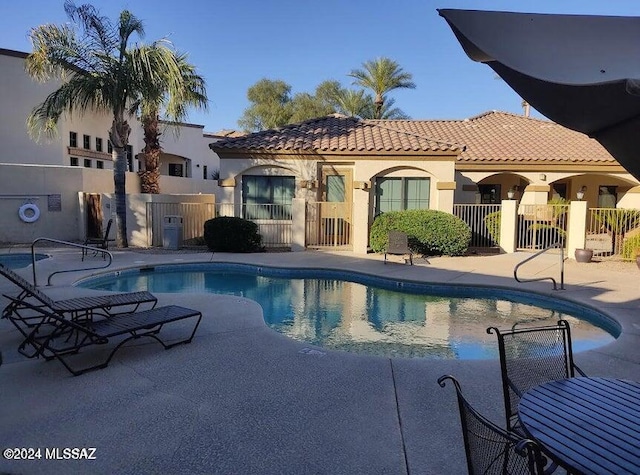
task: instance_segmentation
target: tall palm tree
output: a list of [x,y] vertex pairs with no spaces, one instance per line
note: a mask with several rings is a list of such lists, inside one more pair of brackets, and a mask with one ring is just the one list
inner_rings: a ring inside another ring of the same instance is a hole
[[334,95],[337,106],[337,111],[342,114],[352,117],[371,118],[368,117],[373,109],[369,106],[373,105],[373,98],[363,90],[341,89]]
[[382,118],[382,111],[386,96],[389,91],[400,88],[407,88],[412,89],[416,87],[412,80],[412,74],[403,71],[397,62],[385,57],[382,57],[377,59],[368,61],[363,64],[363,69],[356,69],[347,74],[355,79],[354,84],[367,88],[372,90],[375,96],[374,104],[375,104],[374,118],[378,119]]
[[26,60],[26,70],[33,78],[43,81],[58,79],[62,83],[59,88],[47,96],[42,104],[35,107],[29,116],[27,124],[32,135],[46,134],[55,135],[57,123],[62,115],[88,112],[106,112],[112,115],[112,123],[109,132],[109,139],[113,148],[114,170],[114,187],[117,231],[116,240],[118,247],[127,247],[125,176],[127,165],[126,149],[131,129],[127,119],[137,111],[142,100],[149,91],[172,90],[171,83],[181,81],[180,68],[175,53],[167,41],[161,40],[148,45],[136,45],[130,48],[129,41],[134,32],[140,37],[144,36],[143,24],[133,14],[126,10],[122,11],[116,24],[100,14],[93,6],[87,4],[79,6],[68,0],[63,5],[71,23],[62,25],[42,25],[31,30],[29,34],[34,49]]
[[[159,181],[159,161],[162,149],[160,142],[161,131],[159,125],[160,121],[159,117],[161,110],[167,119],[175,125],[186,118],[188,106],[203,109],[207,109],[207,99],[204,79],[195,72],[195,67],[187,62],[187,56],[183,54],[177,54],[175,60],[179,69],[180,76],[179,81],[171,81],[165,84],[160,82],[155,84],[156,90],[147,90],[141,102],[140,112],[145,144],[143,151],[144,170],[139,171],[140,180],[142,193],[151,193],[156,194],[160,192]],[[177,126],[173,131],[177,133]]]

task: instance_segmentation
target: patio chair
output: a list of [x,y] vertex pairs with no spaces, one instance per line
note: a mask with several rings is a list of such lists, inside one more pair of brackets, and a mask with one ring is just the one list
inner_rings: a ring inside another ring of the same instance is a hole
[[441,387],[445,387],[447,378],[452,381],[456,391],[465,449],[468,471],[469,475],[490,474],[503,475],[501,474],[545,474],[544,466],[546,461],[537,443],[531,440],[522,438],[499,427],[475,410],[465,398],[462,393],[459,382],[453,376],[445,375],[438,378],[438,383]]
[[413,265],[412,252],[409,246],[407,234],[403,232],[397,231],[389,231],[388,236],[387,246],[385,250],[384,260],[385,265],[387,261],[387,254],[394,255],[408,255],[410,265]]
[[[98,321],[88,320],[71,320],[43,308],[27,304],[40,318],[19,346],[18,351],[25,356],[32,358],[44,357],[46,360],[57,359],[75,376],[94,370],[107,367],[117,350],[131,340],[146,337],[154,338],[166,349],[191,342],[201,321],[202,312],[174,305],[159,307],[139,312],[119,314]],[[195,324],[188,337],[167,343],[158,336],[165,324],[196,318]],[[107,345],[119,337],[125,337],[119,340],[105,358],[101,360],[94,355],[77,354],[85,347]],[[70,359],[72,354],[74,361],[73,366]]]
[[[95,248],[93,252],[94,257],[99,251],[100,253],[99,249],[108,250],[108,243],[114,239],[109,239],[110,230],[114,219],[109,219],[103,236],[102,237],[94,238],[95,237],[87,238],[83,243],[83,245],[88,246],[92,246]],[[88,253],[92,249],[82,248],[82,261]],[[106,256],[105,253],[102,253],[104,260]]]
[[54,300],[32,284],[12,270],[0,264],[0,274],[16,285],[21,290],[17,296],[4,295],[11,301],[2,311],[2,318],[8,318],[25,337],[32,326],[41,320],[40,316],[32,311],[34,307],[47,309],[51,312],[72,320],[87,319],[93,319],[97,317],[104,317],[108,318],[121,313],[129,313],[144,309],[153,309],[157,303],[157,297],[146,291],[80,297],[61,300]]
[[495,327],[487,327],[487,334],[495,333],[498,339],[498,343],[507,429],[524,435],[524,431],[520,426],[518,418],[518,404],[523,394],[533,387],[548,381],[574,377],[576,372],[583,377],[587,375],[574,364],[569,323],[560,319],[556,325],[537,327],[519,328],[515,325],[509,330],[500,330]]

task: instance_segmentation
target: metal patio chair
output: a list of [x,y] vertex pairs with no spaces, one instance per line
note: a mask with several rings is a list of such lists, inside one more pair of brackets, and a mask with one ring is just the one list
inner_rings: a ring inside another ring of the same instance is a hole
[[[100,249],[108,250],[108,243],[114,239],[109,239],[109,235],[111,227],[112,227],[113,219],[109,219],[104,233],[102,237],[94,238],[92,237],[87,239],[82,243],[86,246],[91,246],[95,249],[93,255],[97,255]],[[91,249],[82,248],[82,261],[86,257]],[[106,254],[102,252],[103,258],[106,258]]]
[[518,418],[518,404],[523,394],[533,387],[548,381],[574,377],[576,373],[582,376],[587,375],[574,364],[569,323],[564,320],[559,320],[557,325],[518,328],[515,324],[510,330],[500,330],[495,327],[487,327],[487,334],[495,333],[498,339],[503,392],[507,429],[524,435],[524,431],[520,426]]
[[463,396],[459,383],[453,376],[445,375],[438,379],[438,383],[441,387],[445,387],[447,379],[452,381],[456,391],[465,449],[468,472],[470,475],[535,474],[545,474],[544,468],[546,460],[542,455],[538,444],[531,440],[522,438],[499,427],[475,410]]
[[408,236],[406,233],[398,231],[389,231],[388,236],[387,246],[385,250],[384,259],[385,265],[387,261],[387,254],[396,255],[408,255],[410,265],[413,265],[412,252],[409,246],[408,240]]

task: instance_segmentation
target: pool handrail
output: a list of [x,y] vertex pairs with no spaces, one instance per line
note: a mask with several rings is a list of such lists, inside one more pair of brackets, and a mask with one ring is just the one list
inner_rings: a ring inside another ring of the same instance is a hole
[[520,267],[524,264],[553,248],[560,248],[560,290],[565,290],[564,285],[564,244],[561,240],[548,246],[525,259],[516,265],[514,269],[514,278],[517,282],[522,283],[546,280],[551,280],[553,284],[553,290],[558,290],[556,280],[552,277],[542,277],[526,279],[518,278],[517,272]]
[[53,275],[70,272],[76,272],[78,271],[103,269],[108,267],[112,264],[113,258],[112,253],[105,249],[101,249],[91,246],[45,237],[39,237],[34,240],[31,245],[32,273],[33,271],[33,285],[37,287],[36,264],[37,260],[36,259],[35,246],[37,242],[44,241],[64,245],[106,254],[108,259],[105,265],[93,267],[82,267],[71,269],[61,270],[55,271],[48,276],[47,281],[47,286],[51,286],[51,279]]

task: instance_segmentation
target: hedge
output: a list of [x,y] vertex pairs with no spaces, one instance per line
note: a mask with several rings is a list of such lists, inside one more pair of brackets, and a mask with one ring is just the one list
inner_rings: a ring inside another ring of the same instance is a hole
[[417,253],[425,255],[439,255],[456,256],[466,254],[471,238],[471,230],[465,222],[453,215],[445,212],[434,210],[407,210],[387,212],[380,215],[375,219],[370,232],[370,247],[374,252],[383,253],[386,247],[388,232],[394,230],[405,232],[409,237],[409,243],[412,250]]

